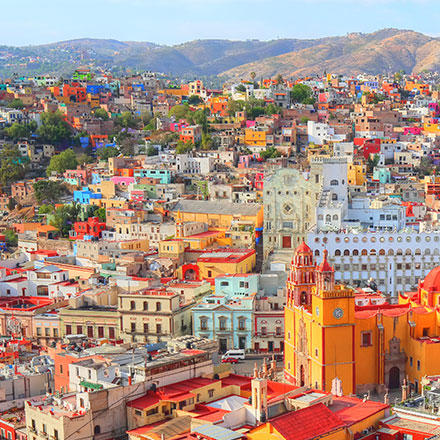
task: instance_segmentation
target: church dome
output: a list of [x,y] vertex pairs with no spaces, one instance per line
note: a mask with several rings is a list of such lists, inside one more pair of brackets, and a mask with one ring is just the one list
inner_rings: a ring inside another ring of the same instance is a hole
[[311,252],[311,248],[306,244],[304,240],[303,240],[301,244],[296,248],[295,253],[306,253]]
[[427,291],[430,292],[440,292],[440,266],[433,269],[428,273],[423,281],[422,288]]

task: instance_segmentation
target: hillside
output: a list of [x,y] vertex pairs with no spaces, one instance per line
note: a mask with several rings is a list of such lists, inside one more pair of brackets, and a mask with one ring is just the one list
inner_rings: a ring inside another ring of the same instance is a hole
[[280,73],[285,77],[295,77],[306,75],[321,74],[325,71],[338,74],[383,73],[401,70],[410,73],[417,73],[423,70],[440,70],[440,40],[412,31],[403,31],[391,29],[369,34],[350,34],[345,37],[330,39],[324,39],[312,48],[306,48],[244,65],[225,71],[222,76],[236,79],[249,77],[249,73],[253,71],[259,76],[272,76]]
[[378,73],[403,69],[407,72],[418,72],[424,69],[435,70],[440,68],[440,40],[407,30],[386,29],[369,34],[349,34],[345,36],[314,39],[282,39],[267,41],[252,40],[242,41],[220,40],[196,40],[173,46],[160,45],[149,42],[136,42],[86,38],[36,46],[16,47],[0,46],[0,76],[5,77],[15,73],[28,75],[43,74],[71,74],[76,67],[87,65],[93,68],[111,69],[118,74],[128,70],[149,70],[177,75],[220,75],[233,78],[247,78],[253,70],[259,77],[279,74],[288,77],[327,72],[353,74],[365,72]]

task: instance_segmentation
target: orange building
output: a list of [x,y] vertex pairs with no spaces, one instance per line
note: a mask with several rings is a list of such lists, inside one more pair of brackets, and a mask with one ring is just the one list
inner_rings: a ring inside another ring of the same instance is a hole
[[406,376],[416,392],[420,390],[420,381],[424,376],[438,374],[437,360],[440,355],[440,267],[433,269],[419,285],[417,292],[400,295],[398,304],[383,303],[362,305],[356,304],[356,294],[352,288],[334,284],[334,269],[328,264],[326,251],[322,263],[316,267],[312,250],[303,242],[295,252],[287,282],[287,305],[285,311],[285,378],[295,384],[330,390],[332,380],[337,377],[342,381],[344,393],[363,393],[369,390],[382,391],[386,388],[399,388]]
[[245,136],[244,141],[245,145],[252,146],[259,146],[263,147],[267,145],[266,133],[265,131],[261,131],[250,129],[246,129],[245,132]]

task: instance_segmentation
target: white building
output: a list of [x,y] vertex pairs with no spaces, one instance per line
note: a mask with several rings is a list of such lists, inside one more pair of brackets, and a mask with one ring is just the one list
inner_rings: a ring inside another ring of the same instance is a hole
[[214,160],[210,157],[193,157],[187,154],[176,154],[176,169],[178,173],[193,174],[206,174],[212,172],[214,168]]
[[339,282],[355,285],[363,281],[373,280],[379,290],[392,295],[402,292],[414,290],[419,280],[424,278],[430,270],[440,265],[440,232],[424,232],[418,233],[412,230],[402,232],[384,231],[375,233],[369,232],[358,233],[354,232],[330,232],[326,233],[313,231],[308,234],[307,242],[314,252],[315,256],[319,257],[326,248],[329,253],[329,260],[335,269],[335,279]]
[[312,121],[308,121],[307,125],[308,141],[309,143],[313,143],[316,145],[322,145],[330,141],[343,142],[346,138],[346,136],[341,134],[339,135],[334,133],[334,128],[325,123],[319,123]]

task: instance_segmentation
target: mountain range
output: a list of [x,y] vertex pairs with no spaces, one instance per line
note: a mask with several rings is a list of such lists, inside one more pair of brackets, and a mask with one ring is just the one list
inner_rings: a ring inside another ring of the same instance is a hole
[[168,46],[147,42],[137,42],[102,39],[78,39],[42,45],[20,47],[0,46],[0,77],[10,76],[14,73],[30,75],[41,74],[69,74],[80,65],[95,68],[111,69],[118,73],[123,73],[129,70],[150,70],[178,76],[219,76],[223,79],[235,79],[248,78],[251,72],[264,77],[280,74],[287,78],[317,74],[321,74],[325,71],[338,74],[384,73],[402,70],[408,73],[418,73],[425,70],[440,70],[440,39],[409,30],[385,29],[372,33],[352,33],[344,36],[313,39],[280,39],[268,41],[253,40],[237,41],[215,39],[197,40],[173,46]]

